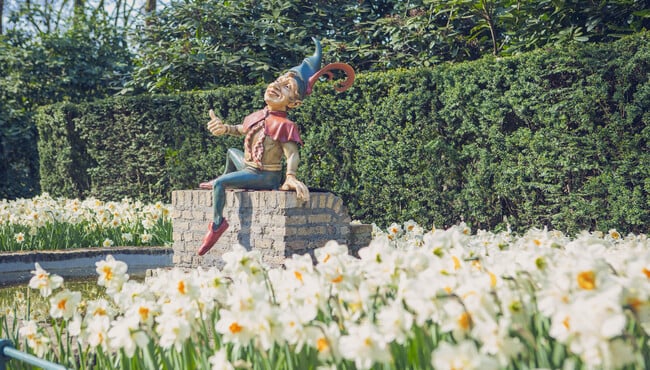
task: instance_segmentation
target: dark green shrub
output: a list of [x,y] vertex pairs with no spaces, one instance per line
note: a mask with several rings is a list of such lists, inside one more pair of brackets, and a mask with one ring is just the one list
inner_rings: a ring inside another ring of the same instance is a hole
[[36,149],[37,135],[36,129],[31,122],[28,113],[15,110],[8,104],[4,104],[0,99],[0,199],[13,198],[26,198],[38,193],[39,187],[38,179],[35,175],[38,171],[39,166],[38,159],[38,153]]

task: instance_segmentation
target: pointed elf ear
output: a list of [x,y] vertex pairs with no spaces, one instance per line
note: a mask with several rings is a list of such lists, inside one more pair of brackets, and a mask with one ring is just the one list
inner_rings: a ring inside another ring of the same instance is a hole
[[298,107],[302,104],[302,100],[298,100],[298,99],[288,103],[287,107],[290,109],[293,109]]

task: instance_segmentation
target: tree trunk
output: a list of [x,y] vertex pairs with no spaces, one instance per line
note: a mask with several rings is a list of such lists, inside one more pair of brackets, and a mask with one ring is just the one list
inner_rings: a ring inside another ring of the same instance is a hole
[[0,0],[0,35],[4,34],[3,33],[3,23],[2,23],[4,12],[4,0]]
[[116,0],[115,5],[114,24],[115,27],[117,27],[120,17],[120,12],[121,4],[122,6],[121,0]]
[[156,0],[146,0],[145,9],[146,14],[145,23],[145,27],[149,27],[151,23],[150,15],[151,16],[155,13],[156,7]]
[[156,8],[156,0],[146,0],[145,11],[148,14],[155,12]]
[[73,11],[73,25],[75,26],[79,24],[83,19],[82,19],[85,15],[85,0],[74,0]]

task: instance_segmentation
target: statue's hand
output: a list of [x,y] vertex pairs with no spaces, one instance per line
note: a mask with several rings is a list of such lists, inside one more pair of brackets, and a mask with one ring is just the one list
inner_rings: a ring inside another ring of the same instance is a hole
[[293,175],[287,175],[284,184],[279,188],[282,190],[295,190],[297,194],[297,199],[304,201],[309,201],[310,196],[309,191],[307,187],[304,183],[300,181]]
[[223,135],[227,132],[227,128],[223,123],[221,119],[217,117],[212,109],[210,109],[209,114],[211,119],[207,124],[207,128],[213,135],[218,136]]

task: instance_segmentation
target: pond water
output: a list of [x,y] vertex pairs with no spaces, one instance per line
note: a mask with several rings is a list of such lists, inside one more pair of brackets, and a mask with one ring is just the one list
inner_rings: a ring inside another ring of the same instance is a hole
[[[47,326],[51,319],[49,315],[50,304],[49,300],[52,296],[45,298],[41,296],[38,290],[29,288],[28,282],[16,285],[0,287],[0,338],[8,339],[15,343],[19,340],[18,330],[26,320],[34,320]],[[53,295],[64,289],[81,292],[82,298],[81,306],[85,305],[87,301],[104,298],[110,301],[110,297],[106,295],[104,287],[97,285],[97,277],[81,278],[72,279],[71,278],[64,280],[63,286],[54,291]],[[129,280],[142,281],[145,279],[145,275],[136,275]]]
[[[29,282],[15,285],[1,287],[0,290],[0,318],[9,314],[17,308],[20,310],[27,310],[31,311],[39,309],[47,309],[49,306],[49,298],[42,298],[38,290],[29,288]],[[89,277],[87,278],[69,278],[64,280],[62,288],[71,290],[81,292],[81,296],[83,300],[90,300],[98,298],[106,297],[106,291],[104,287],[97,285],[97,277]],[[145,277],[144,273],[143,275],[130,276],[130,280],[143,281]],[[60,290],[59,287],[53,294]]]
[[[28,283],[18,284],[19,285],[7,286],[0,288],[0,338],[8,339],[15,343],[19,338],[18,329],[22,326],[21,322],[28,320],[35,320],[41,322],[47,322],[49,318],[49,297],[45,298],[41,296],[38,290],[29,288]],[[104,288],[97,285],[97,278],[78,280],[65,280],[63,286],[55,291],[54,294],[63,288],[81,292],[83,300],[95,299],[106,296]]]
[[[93,277],[79,278],[65,278],[63,287],[73,291],[81,291],[83,298],[92,299],[92,296],[98,296],[104,292],[104,288],[97,285],[98,277],[94,276]],[[21,295],[28,296],[40,296],[38,290],[30,289],[29,286],[29,282],[24,282],[24,283],[0,286],[0,307],[5,308],[5,302],[11,303],[16,297]],[[146,275],[144,274],[129,275],[129,280],[144,281]]]
[[[5,307],[5,303],[12,303],[13,300],[25,297],[35,298],[36,296],[40,297],[38,290],[30,289],[28,282],[12,285],[0,287],[0,307]],[[70,290],[77,291],[81,291],[83,296],[86,297],[86,293],[94,295],[98,295],[103,288],[97,285],[97,277],[92,278],[76,279],[66,279],[64,282],[64,287]]]

